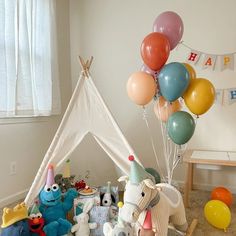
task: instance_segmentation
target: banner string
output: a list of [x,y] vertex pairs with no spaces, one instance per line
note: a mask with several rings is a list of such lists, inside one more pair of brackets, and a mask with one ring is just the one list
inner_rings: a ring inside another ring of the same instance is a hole
[[210,53],[198,50],[191,47],[183,41],[180,41],[176,49],[178,50],[178,46],[181,45],[189,49],[189,50],[193,50],[199,52],[199,53],[209,55],[220,56],[236,54],[236,51],[228,53],[220,54],[218,54]]

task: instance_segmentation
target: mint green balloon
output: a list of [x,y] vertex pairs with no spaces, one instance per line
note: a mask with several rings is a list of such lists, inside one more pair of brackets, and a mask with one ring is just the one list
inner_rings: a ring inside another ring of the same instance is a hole
[[155,184],[161,183],[161,178],[158,172],[153,168],[145,168],[145,172],[146,171],[150,174],[155,178]]
[[168,118],[167,124],[167,128],[168,134],[172,141],[177,144],[181,145],[187,143],[191,138],[194,132],[195,128],[195,122],[193,118],[188,112],[183,111],[179,111],[174,113]]

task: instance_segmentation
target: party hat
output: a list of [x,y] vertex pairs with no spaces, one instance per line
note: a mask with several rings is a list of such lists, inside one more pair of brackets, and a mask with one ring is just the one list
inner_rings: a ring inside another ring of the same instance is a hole
[[40,212],[37,206],[37,204],[34,204],[31,209],[29,215],[34,214],[36,214]]
[[135,157],[131,155],[130,157],[129,155],[129,161],[131,161],[131,167],[129,179],[132,184],[138,184],[144,180],[145,179],[153,179],[151,180],[155,179],[147,172],[145,170],[134,158]]
[[111,182],[109,181],[107,182],[107,186],[106,193],[112,194],[111,193]]
[[49,164],[48,169],[46,182],[46,186],[51,186],[55,183],[54,178],[54,168],[52,164]]
[[124,227],[124,222],[122,218],[120,216],[121,209],[123,206],[123,201],[122,203],[121,201],[117,203],[118,209],[119,207],[118,218],[118,224],[120,227]]
[[151,210],[147,210],[144,222],[143,223],[143,227],[142,225],[143,229],[148,230],[152,230],[152,221]]
[[69,178],[71,176],[70,171],[70,160],[68,159],[65,164],[63,175],[64,178]]

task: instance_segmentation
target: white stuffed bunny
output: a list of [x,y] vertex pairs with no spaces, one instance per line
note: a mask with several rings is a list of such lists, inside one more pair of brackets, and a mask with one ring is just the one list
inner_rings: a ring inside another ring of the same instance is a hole
[[[133,228],[125,222],[122,220],[120,216],[118,216],[118,222],[113,228],[113,226],[110,222],[106,222],[103,226],[103,232],[105,236],[133,236],[134,234]],[[120,209],[122,208],[123,204],[124,203],[120,202],[117,204],[119,208],[119,215],[120,213]]]
[[97,228],[97,223],[89,223],[89,217],[88,212],[90,211],[94,204],[94,200],[93,199],[89,199],[89,200],[85,202],[82,213],[76,216],[74,216],[74,221],[78,222],[76,223],[78,224],[73,225],[70,232],[75,233],[76,236],[89,236],[90,234],[90,229],[94,229]]

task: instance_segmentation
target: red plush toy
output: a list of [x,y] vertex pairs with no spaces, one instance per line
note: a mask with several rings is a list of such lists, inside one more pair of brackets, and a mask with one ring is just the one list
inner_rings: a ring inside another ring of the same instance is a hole
[[75,184],[75,188],[78,190],[83,189],[86,187],[86,182],[83,180],[79,180],[81,181],[77,181]]
[[46,236],[46,235],[43,230],[44,224],[44,219],[42,218],[42,214],[40,213],[36,204],[34,204],[30,212],[29,218],[28,222],[30,231],[32,236]]

